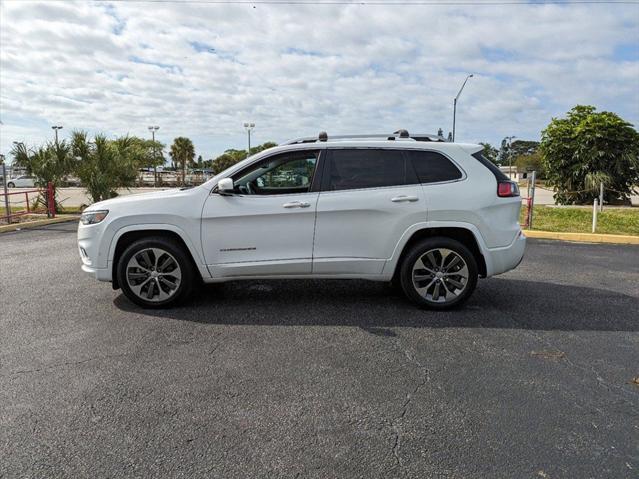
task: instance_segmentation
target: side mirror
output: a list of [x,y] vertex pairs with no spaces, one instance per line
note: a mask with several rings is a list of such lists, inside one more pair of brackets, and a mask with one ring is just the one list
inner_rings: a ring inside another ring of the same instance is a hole
[[234,191],[234,186],[233,179],[231,178],[224,178],[220,180],[219,181],[217,186],[218,188],[218,192],[222,194],[226,194],[233,193]]

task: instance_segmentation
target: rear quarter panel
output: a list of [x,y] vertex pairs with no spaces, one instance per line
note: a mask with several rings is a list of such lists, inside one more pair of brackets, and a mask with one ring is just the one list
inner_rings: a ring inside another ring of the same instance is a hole
[[450,222],[471,223],[478,228],[488,248],[502,247],[511,244],[520,229],[518,221],[521,204],[521,197],[509,198],[498,198],[497,193],[497,180],[491,172],[465,150],[460,147],[446,152],[466,173],[466,179],[457,182],[438,184],[424,184],[423,189],[428,205],[428,222]]

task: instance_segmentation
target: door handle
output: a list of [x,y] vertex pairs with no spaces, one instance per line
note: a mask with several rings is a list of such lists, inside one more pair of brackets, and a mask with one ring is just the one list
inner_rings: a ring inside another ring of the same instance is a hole
[[402,195],[395,197],[391,198],[392,203],[393,202],[414,202],[418,201],[418,197],[414,196],[408,196]]
[[285,208],[305,208],[310,207],[310,203],[298,201],[294,201],[292,202],[284,203],[282,206]]

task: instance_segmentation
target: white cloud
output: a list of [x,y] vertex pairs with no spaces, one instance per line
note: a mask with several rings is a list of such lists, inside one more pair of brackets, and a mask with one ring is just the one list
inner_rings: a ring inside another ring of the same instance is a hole
[[147,135],[146,125],[160,124],[159,138],[168,144],[179,134],[193,137],[198,152],[209,158],[226,147],[244,147],[243,120],[256,121],[255,141],[278,140],[325,130],[332,132],[388,131],[402,126],[413,131],[449,130],[452,122],[452,101],[467,71],[476,73],[459,103],[458,140],[498,142],[505,135],[536,138],[552,116],[560,115],[579,102],[618,112],[629,121],[639,123],[639,59],[618,54],[618,46],[639,45],[639,6],[569,5],[446,7],[364,6],[220,5],[182,2],[152,4],[141,2],[93,3],[4,1],[0,7],[0,115],[4,124],[0,129],[0,151],[6,153],[14,140],[40,142],[52,136],[49,124],[64,124],[66,134],[75,127],[115,134]]

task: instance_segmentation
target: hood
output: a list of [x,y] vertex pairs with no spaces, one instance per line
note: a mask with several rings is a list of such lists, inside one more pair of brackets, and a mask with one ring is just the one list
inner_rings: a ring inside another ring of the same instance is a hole
[[181,195],[192,189],[171,188],[166,190],[156,191],[119,196],[111,199],[100,201],[89,206],[86,211],[104,209],[108,209],[115,205],[123,205],[137,202],[162,198],[166,198]]

